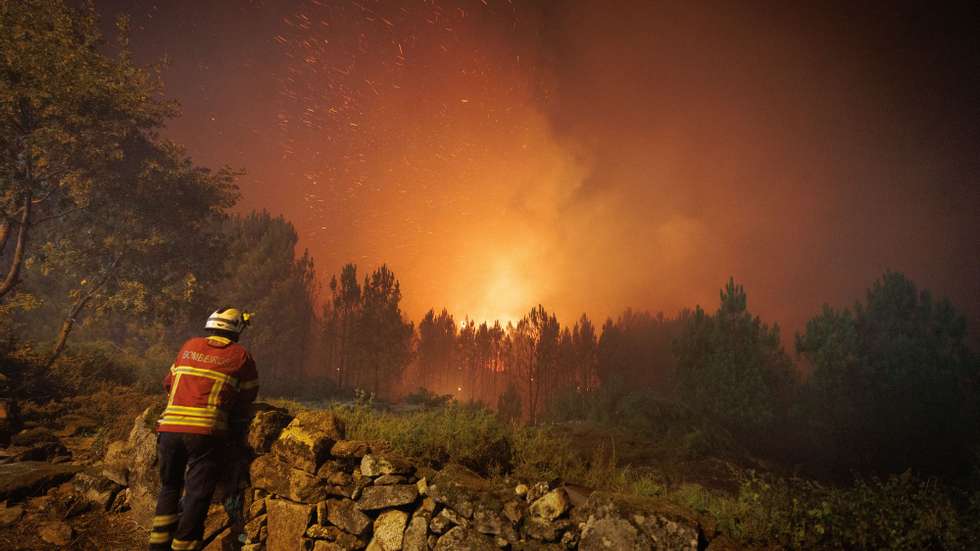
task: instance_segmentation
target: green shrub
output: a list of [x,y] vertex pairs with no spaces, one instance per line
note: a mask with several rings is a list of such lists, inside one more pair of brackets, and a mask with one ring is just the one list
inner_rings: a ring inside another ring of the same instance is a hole
[[337,406],[332,409],[345,422],[348,439],[386,440],[398,452],[425,462],[436,465],[452,462],[459,463],[485,474],[509,468],[511,455],[509,434],[511,429],[499,421],[493,413],[483,408],[475,408],[452,404],[446,407],[399,414],[375,411],[365,407],[347,407]]
[[502,394],[498,397],[497,410],[498,417],[505,423],[519,422],[522,416],[522,406],[520,394],[515,384],[510,383]]
[[669,498],[681,505],[710,515],[716,519],[720,530],[745,545],[762,545],[793,549],[827,548],[836,549],[971,549],[976,545],[975,515],[967,510],[958,509],[950,497],[950,492],[933,480],[920,480],[906,473],[883,480],[875,479],[859,480],[850,488],[829,488],[811,481],[763,476],[748,472],[737,497],[714,493],[696,485],[685,485],[670,493]]
[[423,387],[419,387],[416,392],[409,394],[404,397],[403,401],[409,404],[418,405],[430,408],[443,407],[452,402],[454,398],[452,394],[438,395]]
[[567,480],[584,481],[588,476],[589,467],[574,450],[573,444],[567,436],[560,434],[553,434],[541,427],[524,427],[513,424],[512,429],[514,474],[521,479],[530,480],[547,480],[559,477]]

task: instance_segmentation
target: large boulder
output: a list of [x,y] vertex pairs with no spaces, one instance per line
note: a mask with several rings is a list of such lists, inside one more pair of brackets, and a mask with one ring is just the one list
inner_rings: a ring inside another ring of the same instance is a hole
[[695,550],[707,543],[703,533],[701,519],[696,515],[662,499],[627,496],[605,492],[594,492],[582,506],[574,510],[573,517],[578,523],[584,524],[578,549],[587,550],[609,549],[605,542],[617,541],[616,548],[629,549],[646,549],[652,546],[659,549]]
[[622,518],[609,517],[607,518],[591,518],[582,531],[579,547],[580,551],[606,551],[610,550],[629,551],[646,551],[653,548],[652,542],[634,526]]
[[332,456],[340,458],[354,458],[358,459],[362,458],[367,454],[374,452],[378,445],[372,442],[357,440],[338,440],[332,447],[330,451]]
[[148,529],[150,528],[160,486],[159,469],[157,458],[156,412],[160,409],[150,406],[135,419],[126,445],[129,451],[130,461],[127,471],[128,493],[128,504],[132,511],[132,517],[139,524]]
[[327,485],[320,479],[304,470],[294,468],[288,463],[281,460],[273,454],[268,454],[257,457],[251,464],[249,471],[252,487],[302,503],[315,503],[327,498],[331,493],[331,487]]
[[472,517],[476,503],[491,489],[489,482],[464,466],[455,464],[449,464],[433,476],[431,481],[427,485],[427,493],[438,503],[451,508],[466,518]]
[[399,475],[412,474],[415,469],[413,464],[406,459],[392,455],[386,455],[368,454],[363,456],[360,465],[361,474],[365,476],[374,477],[385,475]]
[[116,483],[125,486],[128,484],[128,473],[130,461],[130,451],[126,441],[118,440],[110,443],[107,448],[102,464],[102,475]]
[[269,452],[273,443],[278,439],[284,429],[293,419],[286,410],[261,403],[252,405],[255,412],[250,422],[246,439],[249,449],[256,455],[264,454]]
[[570,508],[570,500],[564,488],[557,488],[550,491],[535,501],[530,505],[529,512],[533,515],[549,521],[552,521],[563,515]]
[[426,517],[422,515],[418,515],[413,517],[409,523],[404,535],[402,547],[403,551],[428,551],[427,542],[428,523]]
[[45,462],[26,461],[0,465],[0,502],[8,500],[18,501],[26,497],[38,495],[72,478],[82,467],[70,464],[53,464]]
[[330,500],[326,504],[326,518],[321,520],[322,524],[324,520],[350,533],[356,535],[362,535],[371,524],[371,519],[357,508],[355,503],[351,500],[347,499]]
[[471,530],[458,526],[451,529],[438,539],[435,547],[435,551],[495,551],[498,549],[495,544],[485,537]]
[[374,523],[373,537],[368,547],[369,550],[386,551],[401,551],[403,547],[403,543],[404,533],[408,518],[408,514],[399,510],[389,510],[380,514]]
[[113,503],[118,493],[122,490],[123,486],[96,472],[79,472],[72,481],[73,489],[79,498],[97,510],[107,511]]
[[266,544],[268,551],[295,551],[303,548],[303,538],[310,522],[313,509],[311,505],[293,503],[289,501],[280,499],[269,499],[267,503],[267,523],[268,535]]
[[301,412],[283,429],[279,437],[272,445],[271,450],[284,461],[311,474],[316,473],[320,465],[330,457],[330,451],[336,441],[344,439],[344,429],[341,420],[327,410],[311,410]]
[[364,488],[362,493],[356,504],[357,508],[363,511],[376,510],[397,507],[410,504],[415,502],[418,496],[418,491],[416,485],[391,485],[387,486],[371,486]]

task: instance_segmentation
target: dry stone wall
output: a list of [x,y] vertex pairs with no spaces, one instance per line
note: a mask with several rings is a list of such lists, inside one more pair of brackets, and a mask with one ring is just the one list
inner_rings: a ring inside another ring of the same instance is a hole
[[[704,522],[692,513],[656,500],[633,498],[552,483],[497,485],[461,465],[449,464],[436,471],[393,454],[383,442],[346,440],[342,422],[328,411],[304,411],[293,417],[281,410],[262,406],[251,423],[247,439],[249,451],[241,465],[229,465],[229,472],[245,473],[223,489],[224,504],[214,504],[208,522],[206,550],[281,551],[311,550],[316,551],[357,550],[379,551],[548,550],[571,549],[593,550],[704,549],[707,545]],[[144,446],[142,453],[130,452],[142,462],[128,464],[126,476],[133,507],[145,507],[145,496],[154,493],[152,476],[145,470],[154,468],[145,439],[137,434],[130,437],[130,443]],[[226,500],[240,491],[241,500]],[[229,502],[239,505],[226,511]]]

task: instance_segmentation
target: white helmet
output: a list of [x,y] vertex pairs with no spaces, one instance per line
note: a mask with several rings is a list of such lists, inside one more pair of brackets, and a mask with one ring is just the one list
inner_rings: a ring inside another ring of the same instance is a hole
[[222,307],[210,315],[206,323],[205,328],[226,331],[236,334],[240,334],[245,327],[249,325],[252,314],[240,309],[228,307]]

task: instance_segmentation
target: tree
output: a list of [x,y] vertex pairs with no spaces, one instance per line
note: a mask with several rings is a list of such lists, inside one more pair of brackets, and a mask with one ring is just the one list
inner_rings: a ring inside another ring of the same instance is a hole
[[180,305],[190,301],[208,275],[221,270],[218,251],[221,243],[219,222],[238,195],[230,171],[213,172],[194,166],[181,149],[170,143],[157,144],[138,138],[122,146],[123,155],[104,176],[97,192],[90,195],[98,200],[81,212],[65,214],[65,223],[93,217],[97,222],[78,222],[83,231],[62,233],[53,228],[42,228],[36,235],[40,244],[29,257],[29,264],[44,277],[57,279],[67,292],[68,304],[49,358],[49,363],[59,356],[77,322],[89,311],[98,316],[121,312],[131,319],[173,315]]
[[946,299],[935,301],[928,290],[920,290],[901,273],[888,272],[867,291],[864,302],[856,302],[853,309],[838,310],[825,305],[820,315],[808,321],[805,332],[796,338],[796,351],[813,365],[813,371],[804,388],[810,428],[838,451],[835,464],[842,469],[898,471],[910,468],[931,473],[960,473],[968,465],[978,438],[978,361],[966,345],[966,325],[964,319]]
[[678,361],[677,374],[681,398],[691,407],[715,418],[739,433],[757,435],[770,428],[785,415],[788,395],[793,383],[792,364],[781,346],[778,325],[770,327],[748,312],[746,292],[731,279],[720,293],[721,305],[714,315],[708,315],[699,306],[687,320],[675,348]]
[[[120,22],[120,52],[116,57],[105,56],[94,10],[75,11],[58,0],[26,0],[0,3],[0,127],[0,255],[6,252],[8,240],[16,233],[13,249],[0,275],[0,297],[7,295],[17,286],[24,263],[31,250],[51,245],[52,240],[31,245],[31,235],[40,225],[55,226],[62,235],[78,234],[103,223],[92,211],[107,205],[106,185],[127,153],[127,144],[149,141],[174,110],[172,105],[159,101],[160,82],[149,72],[133,65],[125,47],[126,22]],[[115,270],[120,264],[111,259],[103,263],[102,271]],[[89,216],[68,218],[66,214],[88,211]]]
[[672,391],[672,377],[676,370],[676,361],[672,347],[674,339],[679,336],[682,324],[679,320],[665,317],[661,312],[656,315],[627,309],[615,321],[609,320],[604,325],[597,349],[597,376],[606,390],[612,393],[611,397],[625,390],[651,392],[665,396]]
[[438,385],[445,389],[448,371],[453,364],[455,355],[457,334],[455,322],[452,316],[444,307],[440,314],[436,315],[434,311],[430,309],[423,318],[419,325],[418,363],[420,380],[418,384],[424,387],[428,385]]
[[281,216],[275,217],[264,211],[232,217],[223,224],[225,246],[219,257],[223,262],[219,276],[208,288],[208,311],[220,305],[236,305],[256,312],[255,322],[244,332],[243,341],[250,349],[261,371],[265,392],[284,392],[296,389],[295,382],[306,376],[303,368],[310,351],[309,345],[315,322],[316,276],[312,259],[305,250],[298,258],[294,252],[299,238],[293,225]]
[[[476,324],[472,320],[464,319],[460,326],[456,340],[457,346],[456,358],[457,382],[456,386],[457,392],[467,393],[470,400],[474,400],[474,395],[479,366],[476,338]],[[462,395],[457,398],[462,399]]]
[[381,395],[383,378],[390,383],[399,378],[411,359],[411,345],[414,334],[414,327],[412,323],[404,320],[399,304],[401,297],[400,286],[393,273],[385,264],[364,279],[362,311],[357,330],[358,343],[364,356],[362,379],[371,384],[375,395]]
[[355,332],[361,315],[362,303],[362,290],[358,281],[356,265],[350,263],[343,266],[339,277],[333,276],[330,282],[331,299],[325,307],[324,317],[328,333],[326,338],[330,344],[328,357],[333,365],[332,369],[336,374],[336,380],[338,388],[344,388],[348,372],[356,370],[358,355],[355,349]]
[[544,382],[551,379],[557,367],[559,355],[560,326],[555,315],[548,312],[539,304],[520,320],[510,333],[509,363],[515,374],[524,383],[527,400],[527,410],[530,425],[537,421],[537,412],[540,406],[543,392],[548,392]]
[[578,388],[585,393],[593,390],[597,384],[598,341],[594,326],[584,312],[572,330],[571,340],[574,375]]
[[514,383],[509,383],[503,393],[498,397],[497,406],[497,414],[499,418],[505,422],[515,422],[521,420],[522,408],[520,393],[517,387]]

